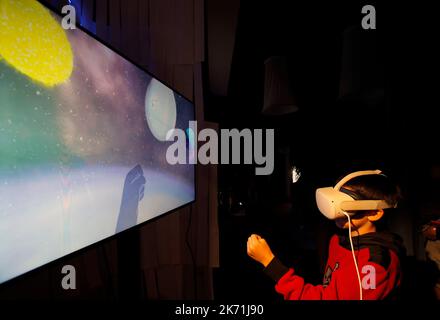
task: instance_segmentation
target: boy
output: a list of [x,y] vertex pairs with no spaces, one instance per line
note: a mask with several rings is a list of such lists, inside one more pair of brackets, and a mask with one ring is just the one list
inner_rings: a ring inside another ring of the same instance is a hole
[[[428,224],[423,226],[422,233],[426,237],[426,241],[425,248],[427,256],[430,261],[434,262],[437,267],[438,273],[440,273],[440,219],[433,220]],[[440,300],[440,277],[438,277],[434,287],[434,292],[438,300]]]
[[[384,208],[395,208],[400,197],[400,189],[377,170],[375,171],[360,171],[347,176],[334,187],[317,189],[317,201],[319,209],[327,218],[334,219],[338,227],[352,232],[344,236],[334,235],[331,239],[329,249],[329,256],[322,285],[313,285],[305,283],[304,279],[295,273],[294,269],[285,267],[274,255],[265,240],[259,236],[254,234],[249,237],[247,244],[247,252],[250,257],[264,265],[264,272],[277,282],[275,288],[287,300],[339,300],[362,299],[369,300],[382,299],[393,296],[400,285],[401,277],[400,257],[404,251],[400,237],[380,229],[380,222],[384,215]],[[353,210],[341,209],[342,207],[359,209]],[[327,198],[321,194],[328,194]]]

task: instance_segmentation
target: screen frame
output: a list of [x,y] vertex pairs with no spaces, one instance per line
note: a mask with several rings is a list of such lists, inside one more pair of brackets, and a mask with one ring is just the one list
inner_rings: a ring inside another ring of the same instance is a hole
[[[197,194],[198,160],[196,163],[192,164],[193,168],[194,184],[194,200],[173,209],[165,212],[155,217],[138,224],[98,241],[46,263],[26,272],[0,283],[0,289],[5,290],[8,286],[12,286],[25,278],[41,271],[46,268],[48,269],[62,263],[63,260],[72,259],[79,256],[88,250],[102,246],[106,243],[135,231],[148,224],[156,221],[159,219],[172,214],[186,207],[192,206],[197,200]],[[135,62],[119,50],[82,26],[76,21],[75,25],[77,29],[81,31],[108,48],[127,61],[167,87],[179,95],[194,106],[194,121],[198,121],[195,101],[193,101],[177,90],[165,81],[159,78],[143,66]],[[64,16],[53,5],[42,1],[43,0],[37,0],[37,2],[61,18]],[[191,208],[189,215],[193,214]],[[67,30],[71,32],[76,30]]]

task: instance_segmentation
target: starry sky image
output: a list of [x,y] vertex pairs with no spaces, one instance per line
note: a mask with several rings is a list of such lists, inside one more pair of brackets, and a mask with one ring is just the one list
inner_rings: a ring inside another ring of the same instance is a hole
[[175,127],[185,130],[194,118],[193,104],[79,29],[62,30],[60,18],[33,0],[0,0],[0,283],[171,210],[194,200],[194,165],[168,165],[165,155],[170,142],[161,140],[164,132]]

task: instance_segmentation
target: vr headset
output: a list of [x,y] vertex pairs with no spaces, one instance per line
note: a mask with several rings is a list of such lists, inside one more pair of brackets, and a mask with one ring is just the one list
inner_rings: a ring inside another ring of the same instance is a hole
[[342,179],[333,187],[318,188],[316,191],[316,201],[319,211],[330,220],[332,220],[346,216],[341,212],[345,212],[351,215],[355,214],[348,211],[375,210],[397,207],[389,204],[383,200],[369,200],[359,199],[359,196],[355,193],[343,187],[348,181],[358,176],[371,175],[381,175],[381,170],[368,170],[366,171],[360,171],[349,174]]

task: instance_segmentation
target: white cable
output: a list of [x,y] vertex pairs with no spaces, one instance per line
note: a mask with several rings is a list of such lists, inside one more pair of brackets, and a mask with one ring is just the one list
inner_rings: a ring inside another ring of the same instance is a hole
[[360,300],[363,300],[362,283],[359,270],[357,261],[355,256],[353,242],[352,243],[351,226],[351,221],[350,216],[347,212],[343,211],[341,212],[348,218],[349,232],[349,236],[353,259],[355,266],[357,274],[359,285],[360,296]]

